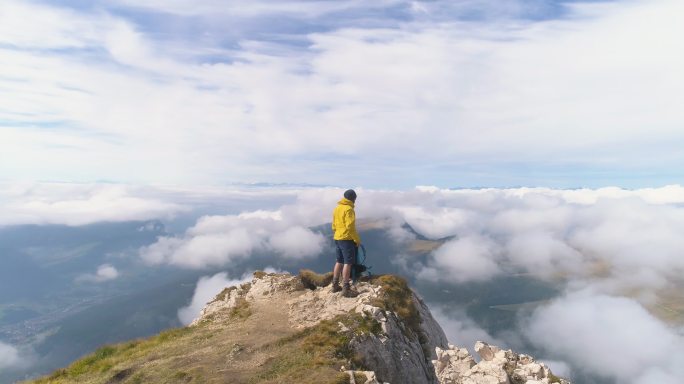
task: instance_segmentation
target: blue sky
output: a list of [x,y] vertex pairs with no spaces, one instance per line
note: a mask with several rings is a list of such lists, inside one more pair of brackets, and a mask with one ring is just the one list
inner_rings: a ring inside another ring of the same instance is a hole
[[684,174],[684,111],[684,60],[678,36],[684,35],[684,27],[675,16],[684,11],[682,3],[674,0],[572,1],[495,1],[491,0],[433,1],[233,1],[143,0],[34,2],[8,0],[0,6],[0,181],[106,181],[140,184],[215,185],[251,182],[298,183],[376,188],[513,186],[592,187],[615,185],[630,188],[680,183]]

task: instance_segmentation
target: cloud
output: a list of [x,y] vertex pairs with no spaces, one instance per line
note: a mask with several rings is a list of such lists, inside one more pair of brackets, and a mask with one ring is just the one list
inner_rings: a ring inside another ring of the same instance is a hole
[[507,344],[504,340],[499,339],[492,336],[461,310],[448,309],[435,304],[429,305],[431,313],[438,322],[444,331],[450,343],[461,347],[465,347],[469,349],[473,352],[473,347],[476,341],[483,341],[493,345],[505,348]]
[[503,273],[527,273],[539,278],[554,281],[564,276],[577,284],[585,280],[603,279],[605,290],[616,293],[637,289],[657,290],[666,288],[684,268],[682,260],[677,256],[684,247],[680,234],[684,227],[684,212],[680,204],[681,198],[679,185],[659,189],[627,190],[612,188],[593,190],[556,190],[544,188],[461,190],[456,191],[422,188],[405,194],[397,219],[410,223],[419,234],[432,238],[447,236],[454,237],[431,253],[418,274],[419,278],[459,281],[472,281],[485,280]]
[[[538,188],[455,190],[421,187],[408,191],[358,190],[357,214],[361,223],[381,224],[396,242],[406,245],[416,237],[401,227],[407,224],[419,235],[432,239],[447,238],[445,242],[414,269],[419,278],[466,282],[487,280],[505,273],[526,273],[541,279],[556,281],[561,277],[575,284],[600,279],[606,292],[618,293],[638,289],[653,291],[664,289],[684,268],[684,262],[677,256],[684,245],[680,232],[684,229],[683,190],[679,185],[639,190],[627,190],[616,188],[565,190]],[[274,253],[284,258],[299,259],[313,257],[323,248],[323,236],[309,229],[330,223],[331,211],[343,190],[327,187],[282,191],[226,191],[226,196],[214,192],[192,199],[194,205],[203,200],[220,199],[227,202],[234,197],[258,207],[261,201],[274,206],[272,210],[248,210],[238,214],[203,216],[183,234],[158,238],[157,242],[140,250],[141,257],[151,264],[169,264],[193,268],[221,265],[259,253]],[[202,192],[181,191],[171,195],[161,191],[168,201],[187,201],[182,195],[201,196]],[[277,196],[287,197],[283,204],[275,203]]]
[[427,267],[419,271],[417,276],[422,279],[436,280],[444,280],[456,282],[475,281],[486,281],[502,272],[497,262],[498,254],[497,244],[488,238],[469,236],[450,241],[440,247],[432,253],[432,258]]
[[[253,272],[247,272],[237,279],[229,279],[226,272],[222,272],[209,276],[204,276],[199,278],[193,296],[189,305],[178,310],[178,317],[182,324],[186,325],[190,324],[193,320],[199,316],[200,312],[208,302],[226,287],[239,285],[252,279]],[[270,273],[283,273],[271,267],[268,267],[263,270]]]
[[[509,1],[505,7],[494,1],[428,2],[389,1],[375,2],[283,2],[257,1],[238,8],[215,1],[199,6],[191,1],[121,3],[76,9],[15,1],[3,2],[7,20],[2,19],[3,92],[0,139],[0,176],[6,179],[114,180],[190,184],[219,184],[229,181],[307,182],[338,185],[340,173],[348,175],[345,182],[376,187],[405,187],[427,182],[443,185],[592,185],[610,182],[639,186],[645,180],[678,180],[683,165],[680,99],[684,59],[677,38],[684,28],[675,16],[683,10],[680,0],[657,0],[646,2],[574,3],[547,10],[549,2]],[[477,18],[502,8],[506,18]],[[199,14],[211,21],[193,29]],[[226,22],[237,11],[239,22]],[[39,22],[25,23],[35,14]]]
[[5,369],[14,367],[18,365],[21,361],[18,349],[8,344],[0,342],[0,369]]
[[589,291],[571,293],[536,311],[525,329],[526,334],[532,343],[545,350],[570,362],[575,366],[624,383],[677,383],[684,373],[684,336],[668,327],[650,314],[637,302],[628,298],[608,296]]
[[119,273],[117,269],[113,266],[109,264],[103,264],[98,267],[96,272],[93,274],[84,274],[77,277],[76,280],[78,282],[90,282],[99,283],[107,281],[113,280],[119,277]]
[[35,353],[28,347],[17,347],[7,343],[0,341],[0,372],[7,370],[24,369],[30,367],[35,361]]
[[[524,334],[534,346],[544,349],[544,360],[556,362],[560,369],[606,375],[628,383],[672,382],[682,376],[682,332],[670,328],[643,308],[660,308],[663,299],[679,295],[684,263],[680,257],[684,244],[684,187],[674,186],[630,190],[615,188],[565,190],[546,188],[472,189],[452,190],[426,186],[404,191],[356,188],[359,198],[355,207],[359,223],[374,228],[384,228],[397,244],[406,247],[417,237],[443,239],[439,247],[419,257],[409,252],[393,258],[417,278],[447,284],[491,281],[505,275],[524,275],[545,281],[569,292],[535,311],[521,329],[497,333],[495,338],[459,311],[445,308],[436,312],[452,342],[468,345],[479,338],[514,347],[525,344],[508,334]],[[134,201],[155,201],[174,206],[229,207],[231,212],[201,216],[194,225],[178,235],[161,236],[155,243],[139,250],[142,258],[150,264],[194,268],[222,266],[271,253],[287,261],[317,257],[326,241],[314,228],[329,225],[332,210],[342,194],[343,188],[175,188],[118,186],[118,191]],[[32,199],[58,201],[78,190],[77,196],[97,195],[100,187],[71,185],[58,188],[37,186],[4,188],[4,196],[11,196],[10,202]],[[235,282],[224,273],[200,279],[192,302],[178,314],[184,323],[192,320],[204,304],[224,286]],[[63,223],[79,216],[69,210],[51,211],[51,204],[46,204],[49,216],[36,209],[35,215]],[[89,215],[89,221],[110,215]],[[146,215],[155,211],[139,210]]]
[[182,205],[164,201],[154,197],[147,197],[142,189],[124,185],[103,184],[14,183],[10,184],[0,184],[0,226],[31,224],[45,225],[50,224],[62,224],[75,226],[107,221],[117,222],[122,221],[145,220],[160,218],[169,218],[188,209]]
[[143,260],[152,265],[164,263],[189,268],[204,268],[208,266],[223,266],[233,260],[243,259],[257,252],[272,252],[289,259],[302,259],[316,256],[322,251],[324,243],[322,235],[304,227],[293,224],[292,218],[283,215],[283,211],[265,211],[260,210],[234,215],[201,217],[194,226],[188,229],[181,237],[160,237],[154,244],[140,248],[140,254]]
[[251,273],[247,273],[238,279],[229,279],[226,272],[222,272],[211,276],[203,276],[198,281],[190,304],[178,310],[178,319],[185,325],[190,324],[194,319],[198,317],[201,310],[204,306],[224,288],[230,286],[239,285],[252,279]]
[[320,234],[314,233],[307,229],[302,227],[292,227],[270,236],[269,243],[270,246],[285,257],[297,259],[309,257],[316,255],[322,251],[324,242],[324,238]]

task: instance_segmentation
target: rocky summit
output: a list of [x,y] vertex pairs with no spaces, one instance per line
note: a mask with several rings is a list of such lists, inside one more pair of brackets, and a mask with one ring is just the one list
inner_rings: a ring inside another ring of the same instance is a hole
[[238,286],[227,287],[208,303],[190,326],[165,332],[152,338],[103,347],[94,353],[35,382],[40,383],[329,383],[373,384],[377,383],[512,384],[569,383],[552,374],[548,367],[529,356],[478,342],[474,347],[481,359],[478,364],[467,350],[448,344],[445,334],[421,298],[412,291],[401,277],[390,275],[377,276],[357,283],[358,297],[348,298],[332,292],[328,278],[308,272],[296,275],[256,272],[252,281]]
[[432,361],[437,375],[437,379],[440,384],[548,384],[552,383],[569,384],[567,380],[555,376],[544,363],[536,362],[531,356],[516,353],[511,350],[502,350],[495,346],[491,346],[479,340],[473,347],[482,360],[477,364],[466,348],[460,348],[450,344],[447,350],[436,347],[437,358]]

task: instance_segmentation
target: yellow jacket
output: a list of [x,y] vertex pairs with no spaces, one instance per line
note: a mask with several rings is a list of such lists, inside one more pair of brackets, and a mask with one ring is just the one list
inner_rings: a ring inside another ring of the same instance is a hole
[[334,240],[353,240],[357,246],[361,244],[361,241],[355,226],[355,221],[354,202],[345,198],[341,199],[333,212],[332,227],[334,235]]

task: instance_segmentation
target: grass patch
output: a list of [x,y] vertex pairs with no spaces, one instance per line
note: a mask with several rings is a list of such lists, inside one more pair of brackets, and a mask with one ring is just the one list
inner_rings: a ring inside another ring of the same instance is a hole
[[549,371],[548,380],[549,378],[549,383],[558,383],[560,384],[562,382],[561,379]]
[[113,346],[105,346],[98,349],[92,354],[72,364],[67,370],[67,375],[71,377],[79,376],[88,371],[93,370],[101,372],[106,372],[111,366],[111,364],[107,364],[107,358],[113,355],[117,352],[117,348]]
[[432,354],[431,348],[428,344],[428,340],[420,325],[422,320],[420,314],[413,299],[413,293],[405,279],[399,276],[393,275],[380,275],[371,277],[371,283],[378,284],[382,287],[382,294],[371,302],[371,304],[387,311],[395,312],[400,319],[407,325],[407,329],[402,329],[406,337],[412,340],[417,340],[421,346],[426,361],[430,361]]
[[[88,378],[100,376],[120,364],[130,363],[130,361],[162,345],[173,342],[192,332],[192,328],[185,327],[166,330],[155,336],[142,340],[135,340],[115,345],[102,346],[93,353],[74,362],[66,368],[56,370],[49,375],[32,382],[38,384],[47,383],[54,384],[70,382],[92,382]],[[121,382],[133,372],[129,368],[117,371],[108,382],[113,383]],[[135,375],[125,382],[136,382]]]
[[334,384],[349,384],[349,375],[346,373],[338,373],[337,378],[336,376],[335,381],[331,382]]
[[410,329],[414,333],[413,338],[418,337],[421,319],[418,310],[415,305],[412,292],[405,279],[395,275],[380,275],[373,277],[372,282],[378,284],[382,287],[382,294],[378,298],[373,300],[371,304],[387,311],[391,311],[396,313]]
[[[349,383],[349,376],[345,374],[340,375],[339,369],[342,365],[356,369],[362,369],[360,359],[355,359],[354,352],[350,345],[351,340],[355,337],[381,331],[380,324],[374,319],[369,319],[359,314],[354,314],[341,315],[329,320],[325,320],[316,325],[279,340],[263,348],[268,349],[273,348],[284,351],[266,365],[264,370],[249,381],[250,384],[275,383],[293,382],[310,384],[317,383]],[[340,323],[344,325],[346,331],[341,330]]]
[[263,271],[258,270],[260,271],[256,271],[253,273],[253,277],[258,279],[262,279],[267,276],[276,276],[279,274],[275,273],[270,273]]
[[356,384],[365,384],[367,380],[367,378],[365,374],[354,372],[353,377],[354,375],[354,380]]
[[252,314],[250,306],[248,302],[244,297],[241,297],[236,300],[235,306],[230,309],[230,318],[245,319],[247,318]]
[[183,371],[176,371],[172,376],[173,379],[177,381],[184,382],[189,382],[192,380],[192,376],[187,372]]
[[303,285],[307,288],[313,290],[319,287],[324,287],[328,285],[332,282],[333,274],[332,272],[328,272],[324,274],[319,274],[315,272],[308,269],[302,269],[299,273],[299,277]]
[[221,301],[225,301],[231,291],[235,290],[238,288],[235,286],[231,286],[223,289],[220,293],[215,296],[213,300],[208,303],[211,303]]

